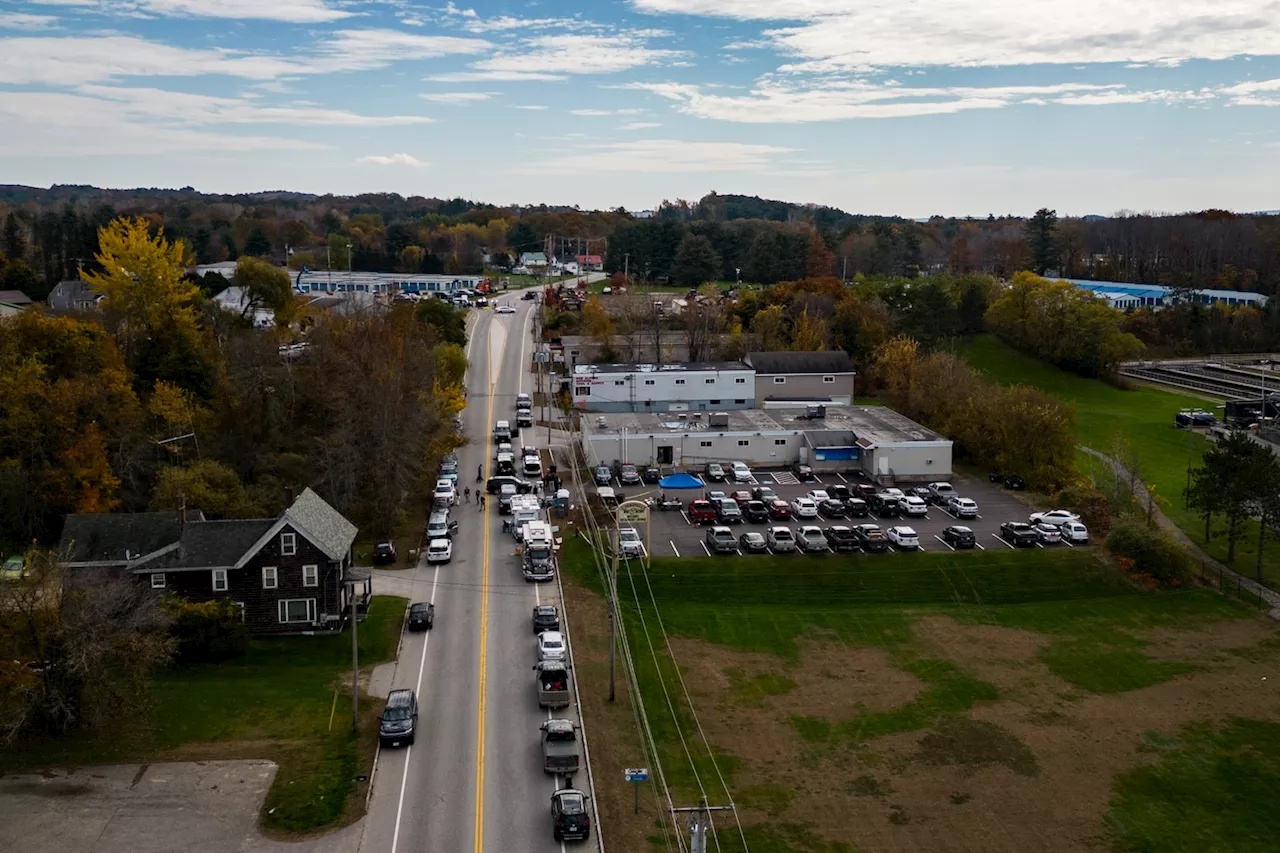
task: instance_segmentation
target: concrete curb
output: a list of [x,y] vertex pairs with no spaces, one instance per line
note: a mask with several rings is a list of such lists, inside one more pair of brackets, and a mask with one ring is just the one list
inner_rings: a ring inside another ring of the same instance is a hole
[[[579,690],[578,680],[576,672],[572,680],[575,704],[578,710],[579,728],[582,739],[583,755],[588,778],[591,808],[596,829],[595,836],[599,853],[604,853],[603,835],[601,828],[594,784],[594,770],[591,763],[585,722]],[[557,589],[561,603],[561,629],[566,638],[571,667],[573,665],[573,641],[569,630],[567,610],[560,571],[557,565],[556,578]]]

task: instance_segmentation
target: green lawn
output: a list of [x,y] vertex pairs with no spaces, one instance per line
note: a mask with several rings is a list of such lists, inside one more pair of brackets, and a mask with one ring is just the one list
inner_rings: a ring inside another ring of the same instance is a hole
[[[1183,490],[1186,486],[1188,458],[1195,467],[1208,444],[1202,436],[1175,428],[1173,417],[1179,409],[1207,407],[1203,399],[1147,387],[1127,391],[1101,381],[1082,378],[1023,355],[991,336],[981,336],[961,344],[956,351],[974,367],[1001,383],[1031,385],[1073,404],[1076,416],[1076,435],[1079,443],[1113,456],[1117,438],[1124,438],[1136,454],[1139,471],[1153,489],[1165,513],[1213,558],[1226,563],[1227,543],[1221,535],[1205,543],[1203,518],[1184,508]],[[1236,559],[1230,566],[1245,575],[1255,575],[1258,525],[1249,522],[1236,546]],[[1271,541],[1264,549],[1264,581],[1273,588],[1280,588],[1280,544]],[[1102,463],[1077,454],[1077,466],[1086,476],[1092,471],[1104,491],[1113,488],[1114,479]]]
[[[281,766],[263,807],[263,826],[288,833],[301,833],[335,825],[363,808],[355,776],[368,773],[376,738],[377,699],[362,698],[360,733],[351,733],[351,638],[345,634],[254,639],[245,657],[225,664],[174,668],[159,675],[151,685],[151,718],[114,731],[84,732],[63,740],[33,742],[0,755],[0,760],[8,769],[191,758],[270,758]],[[375,597],[367,620],[358,627],[361,668],[391,659],[395,655],[407,600],[394,597]]]

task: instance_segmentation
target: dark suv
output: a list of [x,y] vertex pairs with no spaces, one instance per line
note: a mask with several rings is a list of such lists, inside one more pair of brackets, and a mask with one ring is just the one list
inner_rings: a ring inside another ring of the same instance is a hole
[[754,523],[761,523],[768,522],[770,518],[769,510],[765,503],[757,500],[753,500],[746,503],[743,512],[748,521]]
[[372,557],[372,561],[375,565],[386,564],[392,564],[396,562],[396,553],[393,541],[376,543]]
[[412,745],[415,739],[418,708],[415,693],[410,689],[397,689],[390,692],[383,712],[379,719],[379,735],[382,746],[398,746],[402,743]]
[[488,479],[486,483],[486,490],[490,495],[500,493],[503,485],[511,484],[515,486],[518,494],[527,494],[533,491],[533,484],[529,482],[513,476],[496,476]]
[[551,797],[551,811],[553,822],[553,836],[555,841],[574,840],[587,840],[590,834],[590,819],[586,803],[588,796],[580,790],[565,788],[556,791]]
[[408,613],[408,627],[409,631],[429,630],[433,627],[434,617],[434,605],[426,602],[415,602],[410,605]]
[[557,606],[552,604],[540,604],[533,607],[533,630],[535,634],[545,631],[560,631],[560,623]]
[[1000,529],[1001,538],[1010,545],[1014,547],[1035,547],[1039,542],[1039,536],[1033,527],[1027,523],[1017,522],[1006,522],[1001,524]]
[[855,551],[859,546],[859,537],[847,526],[836,525],[827,528],[823,531],[830,550],[834,552],[842,552]]

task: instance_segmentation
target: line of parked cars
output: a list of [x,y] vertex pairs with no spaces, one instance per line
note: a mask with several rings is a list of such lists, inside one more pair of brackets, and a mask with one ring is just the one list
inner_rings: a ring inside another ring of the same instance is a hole
[[712,525],[704,535],[704,543],[710,554],[744,553],[810,553],[862,551],[876,553],[887,551],[891,545],[898,550],[920,550],[919,536],[913,528],[903,525],[893,526],[884,531],[874,522],[849,526],[837,525],[823,527],[816,525],[803,525],[797,528],[781,525],[770,526],[765,532],[749,531],[736,536],[730,527],[720,524]]
[[1031,513],[1028,522],[1008,521],[1000,525],[1000,538],[1013,547],[1034,547],[1038,545],[1055,545],[1065,542],[1071,544],[1089,544],[1089,533],[1087,528],[1081,521],[1079,515],[1066,510],[1059,509],[1046,512]]
[[780,499],[771,487],[763,486],[726,493],[722,490],[707,489],[702,498],[691,501],[687,510],[689,519],[696,524],[710,522],[724,525],[744,522],[757,523],[795,519],[818,519],[835,520],[865,518],[873,515],[882,519],[905,517],[926,517],[931,505],[944,507],[956,518],[978,518],[978,504],[971,499],[959,496],[949,484],[940,482],[906,491],[892,488],[866,493],[863,485],[834,484],[813,490],[788,502]]
[[[540,738],[544,772],[564,776],[564,787],[558,789],[551,795],[551,814],[554,840],[558,842],[569,840],[586,840],[590,837],[591,823],[587,802],[590,796],[572,786],[572,776],[581,766],[576,724],[570,719],[552,718],[540,724]],[[533,611],[533,626],[536,638],[537,669],[559,664],[567,668],[570,662],[566,636],[561,632],[558,611],[554,605],[537,605]]]

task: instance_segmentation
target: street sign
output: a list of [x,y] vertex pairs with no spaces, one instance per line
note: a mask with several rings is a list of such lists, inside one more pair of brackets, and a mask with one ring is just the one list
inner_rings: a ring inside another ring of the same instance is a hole
[[619,521],[629,523],[647,523],[649,516],[649,508],[645,505],[635,502],[629,502],[623,504],[618,511]]
[[644,782],[648,780],[649,776],[649,772],[648,768],[626,768],[624,771],[625,781],[632,782]]

